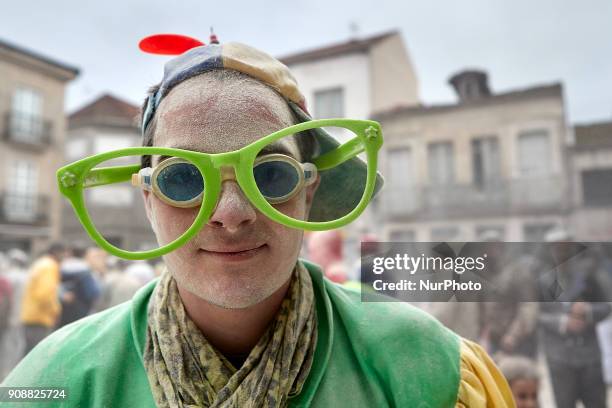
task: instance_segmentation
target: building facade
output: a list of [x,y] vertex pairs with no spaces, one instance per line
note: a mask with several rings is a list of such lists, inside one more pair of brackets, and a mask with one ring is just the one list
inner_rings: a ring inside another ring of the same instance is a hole
[[[419,104],[419,92],[417,76],[402,37],[398,31],[391,31],[381,34],[347,41],[289,55],[279,59],[291,69],[306,100],[308,109],[314,118],[344,118],[369,119],[374,112],[390,109],[399,106],[413,106]],[[378,221],[376,207],[378,202],[376,199],[359,218],[344,229],[346,258],[354,260],[358,257],[359,243],[364,234],[373,233]],[[351,138],[350,133],[331,128],[327,130],[342,142]]]
[[60,238],[61,212],[61,202],[54,173],[63,163],[63,149],[66,126],[64,111],[65,86],[78,75],[78,69],[0,40],[0,127],[2,136],[0,140],[0,250],[15,248],[36,252],[42,250],[50,241]]
[[[139,107],[107,94],[98,98],[69,116],[69,127],[65,152],[66,162],[72,162],[93,155],[113,150],[141,145],[140,127],[138,121]],[[91,219],[98,230],[110,243],[120,248],[134,251],[155,248],[155,237],[146,216],[141,189],[134,187],[128,182],[98,187],[85,190],[84,200]],[[64,238],[69,242],[91,242],[75,215],[67,200],[63,208],[64,213],[62,230]],[[101,163],[99,167],[140,163],[140,155]]]
[[612,121],[574,126],[574,140],[569,150],[572,185],[571,203],[573,208],[569,223],[570,231],[578,241],[610,241],[612,237]]
[[567,139],[562,86],[554,84],[495,94],[489,90],[486,73],[479,71],[462,71],[449,80],[458,95],[459,102],[455,104],[398,108],[379,112],[373,116],[382,123],[385,139],[381,160],[381,169],[386,178],[386,185],[381,195],[380,216],[381,236],[393,241],[474,241],[491,231],[504,241],[540,241],[553,226],[566,226],[571,205],[569,201],[570,187],[567,154]]
[[370,116],[372,112],[384,110],[399,106],[415,105],[419,102],[418,81],[405,45],[399,32],[392,31],[382,34],[297,53],[280,58],[291,70],[306,98],[309,111],[316,118],[341,117],[362,118]]

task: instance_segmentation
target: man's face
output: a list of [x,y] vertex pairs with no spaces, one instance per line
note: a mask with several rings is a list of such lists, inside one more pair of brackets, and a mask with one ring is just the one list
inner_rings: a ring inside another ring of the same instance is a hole
[[[244,308],[262,301],[281,287],[290,277],[301,247],[303,231],[286,227],[269,219],[258,211],[248,200],[229,171],[229,178],[223,182],[217,205],[208,222],[186,245],[164,256],[165,263],[180,287],[215,305],[229,308]],[[292,115],[286,102],[274,90],[252,79],[221,81],[205,74],[189,79],[176,86],[162,102],[157,113],[157,127],[154,139],[154,146],[178,148],[209,153],[218,153],[236,150],[278,130],[293,124]],[[199,207],[185,209],[170,206],[145,190],[144,195],[148,214],[160,245],[167,244],[186,231],[196,217]],[[317,184],[313,184],[288,201],[277,206],[283,213],[299,219],[306,219]],[[299,160],[299,152],[294,141],[283,141],[287,150]],[[153,165],[157,164],[158,158],[153,156]]]

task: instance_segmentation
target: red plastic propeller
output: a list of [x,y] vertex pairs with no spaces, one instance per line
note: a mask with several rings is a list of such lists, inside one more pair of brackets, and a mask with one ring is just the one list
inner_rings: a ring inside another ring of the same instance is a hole
[[174,34],[156,34],[143,38],[139,43],[139,48],[144,52],[162,55],[179,55],[193,48],[204,45],[204,43],[194,38],[182,35]]

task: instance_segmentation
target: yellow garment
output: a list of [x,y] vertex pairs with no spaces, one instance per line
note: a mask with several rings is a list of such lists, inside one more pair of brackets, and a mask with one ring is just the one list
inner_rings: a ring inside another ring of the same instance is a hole
[[486,352],[477,344],[462,338],[460,348],[460,382],[457,402],[455,407],[462,408],[489,408],[516,407],[509,385],[506,380]]
[[50,328],[54,326],[61,311],[61,306],[58,297],[58,291],[60,280],[59,263],[48,255],[39,259],[33,264],[24,293],[22,301],[21,320],[23,324],[33,324],[42,325]]

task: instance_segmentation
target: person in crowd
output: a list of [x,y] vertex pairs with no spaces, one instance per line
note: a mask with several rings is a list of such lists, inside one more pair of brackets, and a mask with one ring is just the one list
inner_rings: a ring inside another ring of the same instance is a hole
[[25,345],[24,354],[26,355],[44,338],[51,333],[58,321],[61,311],[61,305],[58,295],[61,281],[60,262],[66,257],[66,249],[62,243],[52,243],[44,254],[35,261],[31,267],[22,300],[21,309],[21,321],[24,327]]
[[[230,160],[245,160],[241,150],[280,130],[311,121],[296,82],[286,65],[263,52],[240,43],[219,44],[214,40],[208,45],[195,45],[167,63],[162,81],[146,99],[142,125],[145,146],[175,148],[210,154],[228,163],[205,173],[218,176],[218,198],[213,202],[188,203],[203,191],[202,174],[182,161],[155,155],[142,157],[142,172],[131,179],[143,189],[145,209],[160,244],[165,245],[180,231],[186,231],[200,209],[210,207],[210,214],[191,240],[163,256],[167,268],[160,278],[149,283],[128,302],[65,327],[48,338],[11,373],[2,386],[67,386],[71,392],[65,406],[160,407],[275,407],[298,406],[333,407],[505,407],[514,405],[508,384],[487,354],[477,345],[459,337],[430,316],[405,303],[361,302],[359,294],[327,280],[318,266],[299,259],[304,230],[286,225],[285,218],[273,216],[272,209],[303,223],[319,219],[338,220],[363,196],[366,165],[358,155],[358,147],[383,136],[371,122],[359,139],[343,147],[320,126],[260,147],[257,172],[256,185],[262,195],[254,196]],[[150,188],[146,176],[154,171],[157,188]],[[215,189],[214,178],[207,176],[207,188]],[[159,177],[160,171],[171,165],[177,166]]]
[[502,358],[499,364],[499,368],[509,383],[517,408],[539,408],[539,403],[540,375],[534,361],[528,358],[521,356],[510,356]]
[[[604,380],[608,387],[612,384],[612,313],[608,317],[597,325],[598,338],[602,354],[602,360],[604,375]],[[612,242],[598,242],[598,256],[602,270],[602,274],[612,277]],[[610,297],[612,297],[612,292],[610,292]]]
[[[610,314],[612,307],[605,301],[610,296],[605,281],[607,275],[601,272],[599,264],[589,251],[572,252],[572,237],[566,229],[556,228],[547,233],[546,241],[552,244],[552,263],[543,270],[543,297],[553,293],[556,297],[556,301],[548,301],[540,303],[539,323],[541,338],[541,347],[544,351],[548,365],[556,403],[558,408],[575,408],[579,400],[587,408],[606,407],[606,387],[603,379],[601,351],[596,332],[596,325]],[[551,286],[549,277],[554,277],[556,286]],[[557,288],[552,292],[546,292],[551,288]]]
[[23,350],[25,346],[23,331],[20,318],[21,304],[24,290],[27,280],[27,268],[29,261],[27,254],[19,248],[13,248],[8,251],[6,255],[6,264],[0,272],[0,276],[4,277],[9,283],[11,287],[12,297],[8,321],[8,325],[4,331],[4,339],[2,344],[0,344],[0,378],[4,378],[17,364],[23,355]]
[[140,261],[132,261],[128,263],[125,269],[125,274],[132,279],[138,282],[142,286],[151,281],[155,276],[155,272],[153,266],[148,262],[138,260]]
[[334,282],[342,284],[347,280],[346,268],[344,263],[343,250],[343,242],[342,233],[336,229],[329,231],[318,231],[310,234],[307,246],[309,259],[321,267],[326,277]]
[[61,276],[60,297],[62,300],[62,310],[58,327],[61,327],[88,315],[100,294],[100,290],[99,285],[93,274],[91,266],[85,259],[87,248],[81,245],[74,245],[70,251],[70,256],[63,260],[61,264]]
[[[6,334],[8,330],[11,312],[13,291],[10,281],[6,278],[2,272],[0,272],[0,352],[2,352],[5,341]],[[2,269],[6,268],[6,263],[4,255],[0,252],[0,268]]]
[[91,246],[87,248],[85,256],[85,260],[91,269],[92,272],[95,279],[100,283],[104,276],[108,270],[108,255],[105,251],[97,247]]
[[105,258],[105,271],[101,280],[101,295],[96,305],[96,310],[101,311],[130,300],[137,291],[142,287],[143,283],[138,279],[130,275],[125,272],[126,267],[126,263],[120,259],[111,256]]
[[[481,302],[461,300],[454,297],[446,301],[439,301],[421,302],[417,305],[434,316],[443,324],[455,332],[466,338],[479,343],[490,353],[491,351],[486,338],[486,332],[483,328],[484,322],[483,316],[485,307]],[[478,237],[480,242],[501,242],[501,235],[496,231],[491,230],[484,233]],[[485,278],[490,277],[491,271],[488,263],[485,272]]]
[[479,304],[480,310],[479,316],[480,340],[481,344],[486,344],[487,351],[495,358],[496,354],[518,354],[531,358],[535,358],[537,346],[536,330],[538,310],[536,262],[530,255],[514,253],[512,244],[504,247],[499,232],[490,230],[481,235],[479,240],[484,243],[483,251],[488,255],[484,277],[495,291],[489,288],[486,296],[496,296],[500,301],[484,301]]

